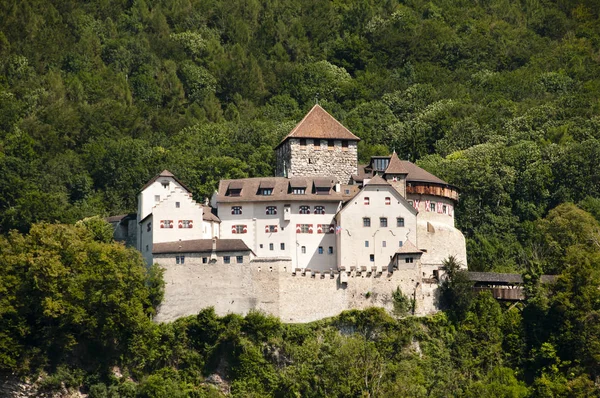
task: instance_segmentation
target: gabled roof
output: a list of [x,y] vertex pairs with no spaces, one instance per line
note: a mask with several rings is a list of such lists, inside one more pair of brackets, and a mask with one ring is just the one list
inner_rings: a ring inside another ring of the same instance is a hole
[[448,183],[432,174],[412,163],[408,161],[404,161],[400,160],[403,168],[407,171],[406,182],[421,182],[441,184],[445,185],[449,185]]
[[396,254],[423,254],[423,251],[418,249],[414,244],[408,240],[402,244],[404,245],[396,251]]
[[365,185],[382,186],[389,186],[390,184],[384,179],[380,176],[378,175],[376,175],[370,179]]
[[[303,202],[307,201],[316,202],[336,202],[341,201],[346,197],[340,192],[336,192],[335,189],[330,189],[326,194],[318,193],[313,188],[317,180],[317,186],[323,185],[325,181],[325,177],[294,177],[290,178],[282,177],[259,177],[255,178],[248,178],[233,180],[220,180],[216,199],[218,203],[264,202],[285,201]],[[239,195],[231,195],[229,188],[234,181],[241,189]],[[270,195],[263,195],[259,188],[265,184],[273,187]],[[305,194],[292,194],[294,188],[305,188]],[[335,177],[326,177],[330,181],[329,186],[334,187],[337,180]]]
[[408,174],[408,171],[404,166],[398,157],[395,151],[395,149],[392,155],[391,155],[389,163],[384,173],[387,174]]
[[159,179],[159,178],[164,177],[168,177],[172,178],[184,188],[187,192],[191,193],[191,190],[176,177],[169,171],[165,169],[160,173],[155,176],[144,185],[140,190],[140,192],[144,191],[147,188]]
[[202,205],[203,213],[203,220],[206,221],[215,222],[219,223],[222,221],[213,213],[212,212],[212,208],[209,206]]
[[[178,241],[161,243],[154,243],[152,253],[154,254],[185,253],[201,253],[212,252],[213,239],[197,239],[195,240]],[[252,250],[240,239],[216,239],[216,252],[249,252]]]
[[361,139],[352,133],[319,105],[317,103],[308,113],[280,143],[278,146],[290,138],[305,138],[328,139],[349,140],[358,141]]

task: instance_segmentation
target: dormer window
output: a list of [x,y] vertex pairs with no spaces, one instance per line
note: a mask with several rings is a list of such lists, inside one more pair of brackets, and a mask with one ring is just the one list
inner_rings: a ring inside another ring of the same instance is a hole
[[295,195],[301,195],[306,194],[306,190],[307,184],[306,180],[302,178],[292,178],[290,182],[290,192]]
[[168,189],[170,184],[168,183],[170,182],[162,182],[162,186],[164,189]]
[[293,188],[292,190],[292,194],[299,195],[304,195],[306,190],[305,188]]
[[234,181],[229,184],[228,189],[226,196],[239,196],[241,195],[241,191],[243,187],[243,182],[239,181]]
[[274,182],[270,181],[261,181],[259,187],[258,191],[258,195],[269,196],[273,195],[274,186],[275,186]]
[[318,195],[328,195],[330,192],[332,184],[331,180],[327,178],[315,178],[314,183],[315,193]]

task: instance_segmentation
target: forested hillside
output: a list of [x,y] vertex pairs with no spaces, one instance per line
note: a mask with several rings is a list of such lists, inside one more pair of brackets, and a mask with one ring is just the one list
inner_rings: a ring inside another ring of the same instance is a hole
[[413,160],[461,189],[461,202],[457,209],[458,226],[467,236],[471,269],[523,270],[536,253],[531,253],[532,222],[563,201],[582,202],[587,209],[600,213],[600,101],[600,3],[594,0],[553,2],[547,1],[370,1],[275,0],[77,1],[8,0],[0,2],[0,173],[0,232],[16,229],[25,232],[34,221],[73,222],[86,216],[134,211],[138,189],[156,173],[166,167],[187,183],[199,200],[211,194],[220,178],[272,175],[274,160],[272,149],[317,100],[362,139],[359,152],[362,159],[396,150],[402,158]]
[[[220,388],[240,397],[353,396],[600,397],[600,88],[600,3],[595,0],[368,1],[336,0],[6,0],[0,1],[0,366],[0,374],[36,375],[47,371],[40,388],[80,387],[93,397],[219,397],[217,374],[226,379]],[[137,191],[157,172],[168,168],[192,189],[198,201],[212,194],[219,179],[273,175],[273,147],[317,101],[360,138],[360,160],[394,151],[460,188],[461,199],[456,210],[457,225],[467,237],[469,269],[520,272],[527,282],[527,301],[509,308],[484,295],[474,297],[460,272],[442,287],[447,311],[432,317],[394,319],[378,310],[352,312],[311,325],[286,325],[260,314],[219,318],[209,310],[167,325],[149,321],[161,297],[161,276],[157,269],[146,270],[138,253],[113,242],[102,220],[85,217],[135,211]],[[537,277],[544,273],[561,275],[555,285],[539,286]]]

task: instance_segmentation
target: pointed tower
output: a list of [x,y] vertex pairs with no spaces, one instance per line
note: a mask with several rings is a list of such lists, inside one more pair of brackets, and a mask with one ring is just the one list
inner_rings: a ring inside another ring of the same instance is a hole
[[357,144],[360,139],[351,132],[317,104],[310,111],[281,142],[276,148],[277,161],[276,176],[294,177],[299,176],[327,176],[336,177],[340,182],[345,184],[349,182],[352,175],[357,173]]

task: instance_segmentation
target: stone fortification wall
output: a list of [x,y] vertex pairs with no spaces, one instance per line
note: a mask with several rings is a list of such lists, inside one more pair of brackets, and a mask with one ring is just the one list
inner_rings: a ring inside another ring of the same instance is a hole
[[340,182],[345,184],[349,182],[352,175],[357,173],[357,141],[345,141],[348,145],[344,147],[341,140],[333,140],[333,146],[330,146],[328,140],[308,139],[304,140],[302,146],[299,139],[289,139],[279,147],[277,151],[277,167],[276,176],[283,176],[283,162],[286,162],[287,173],[289,177],[298,176],[302,177],[309,176],[332,176],[337,178]]
[[344,279],[337,273],[329,274],[292,272],[290,259],[267,260],[258,259],[248,264],[209,265],[171,265],[165,267],[165,297],[155,320],[159,322],[168,322],[184,316],[197,314],[203,308],[213,306],[218,315],[230,313],[246,314],[253,309],[260,310],[278,317],[284,322],[296,323],[308,322],[336,315],[345,310],[352,309],[361,309],[373,306],[383,307],[391,311],[393,309],[392,292],[399,286],[405,295],[417,298],[416,314],[423,315],[437,311],[437,300],[435,294],[438,284],[432,280],[423,280],[418,269],[396,271],[390,274],[347,273]]

